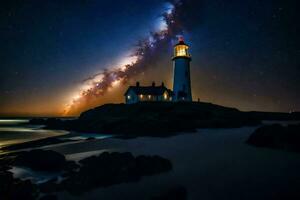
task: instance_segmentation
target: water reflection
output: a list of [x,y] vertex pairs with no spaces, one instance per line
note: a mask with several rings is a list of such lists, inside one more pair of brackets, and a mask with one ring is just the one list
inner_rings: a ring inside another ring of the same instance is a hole
[[28,168],[22,167],[18,167],[14,166],[13,168],[9,170],[9,171],[13,173],[13,175],[15,178],[19,178],[25,180],[29,179],[33,181],[35,183],[41,183],[51,179],[60,175],[62,173],[60,172],[49,172],[35,171]]
[[32,132],[36,131],[41,132],[44,130],[37,130],[33,128],[21,127],[0,127],[0,132]]
[[28,123],[30,121],[27,119],[0,119],[0,126],[5,125],[15,125]]
[[40,130],[41,126],[33,126],[28,124],[29,120],[27,119],[1,119],[0,122],[0,149],[4,146],[30,141],[41,139],[49,137],[64,135],[68,133],[67,131],[55,130],[51,130],[41,129]]

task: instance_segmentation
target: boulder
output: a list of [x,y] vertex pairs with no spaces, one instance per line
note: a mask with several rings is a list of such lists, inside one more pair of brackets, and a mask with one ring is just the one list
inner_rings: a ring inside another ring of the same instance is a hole
[[23,152],[18,155],[15,159],[15,165],[20,166],[28,167],[34,170],[45,171],[57,171],[61,170],[65,167],[66,161],[65,156],[57,152],[49,150],[42,150],[38,149],[36,150],[32,150],[27,152]]
[[46,193],[53,193],[61,190],[61,189],[57,183],[58,179],[56,178],[54,178],[38,185],[41,192]]
[[14,179],[12,174],[13,173],[5,171],[1,171],[3,172],[0,172],[0,199],[18,200],[21,199],[28,200],[32,200],[36,199],[38,195],[38,191],[36,185],[32,184],[30,180],[27,180],[23,181],[19,179]]
[[20,200],[18,199],[27,200],[31,200],[36,199],[39,193],[37,188],[36,185],[32,184],[30,180],[23,180],[25,181],[17,180],[19,181],[15,181],[15,182],[12,189],[11,195],[11,199]]
[[142,156],[134,157],[130,152],[120,153],[115,152],[111,153],[105,152],[97,156],[92,156],[79,161],[81,165],[79,172],[74,172],[70,174],[61,182],[61,186],[68,191],[73,194],[80,194],[97,187],[103,187],[124,182],[135,181],[139,180],[142,176],[155,174],[168,171],[172,168],[171,162],[164,158],[157,156]]
[[254,131],[250,136],[246,142],[251,145],[253,145],[259,147],[265,147],[277,149],[281,149],[289,151],[300,152],[300,124],[293,125],[283,126],[279,124],[275,124],[271,125],[266,125],[259,128]]
[[13,185],[14,181],[13,174],[11,172],[5,171],[1,171],[0,174],[0,198],[2,193],[3,194],[4,194],[11,190],[11,185]]
[[136,163],[137,167],[136,167],[140,174],[146,175],[150,175],[163,172],[168,171],[172,169],[172,165],[170,161],[166,159],[159,156],[148,156],[143,155],[136,157]]

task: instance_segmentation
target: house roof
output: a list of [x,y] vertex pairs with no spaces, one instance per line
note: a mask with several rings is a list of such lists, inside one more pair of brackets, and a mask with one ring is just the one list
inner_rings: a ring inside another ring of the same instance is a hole
[[127,95],[127,94],[130,90],[134,92],[135,94],[140,95],[140,94],[147,95],[162,95],[167,91],[169,95],[173,95],[173,92],[169,89],[164,86],[130,86],[127,90],[125,94],[123,95]]

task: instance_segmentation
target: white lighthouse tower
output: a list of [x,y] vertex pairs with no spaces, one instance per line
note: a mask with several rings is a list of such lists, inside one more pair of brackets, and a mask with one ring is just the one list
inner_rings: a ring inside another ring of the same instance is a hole
[[179,37],[178,39],[178,43],[174,46],[174,57],[172,58],[173,62],[173,89],[174,95],[173,100],[176,101],[192,101],[191,85],[190,74],[190,65],[191,57],[188,51],[189,47],[188,45],[184,43],[184,41],[183,37]]

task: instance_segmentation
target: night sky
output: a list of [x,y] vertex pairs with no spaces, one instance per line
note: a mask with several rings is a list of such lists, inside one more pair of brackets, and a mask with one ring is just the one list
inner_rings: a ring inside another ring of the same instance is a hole
[[46,0],[40,1],[36,0],[18,1],[13,0],[1,3],[0,10],[0,116],[47,116],[78,115],[81,111],[109,102],[123,102],[123,94],[128,86],[138,81],[143,85],[150,85],[152,81],[165,82],[168,87],[172,88],[172,51],[178,35],[183,35],[190,48],[192,56],[191,70],[193,99],[234,107],[243,110],[282,111],[287,112],[300,110],[300,36],[298,6],[296,1],[246,0],[242,1],[234,0],[187,0],[168,2],[164,0],[82,0],[78,1]]

